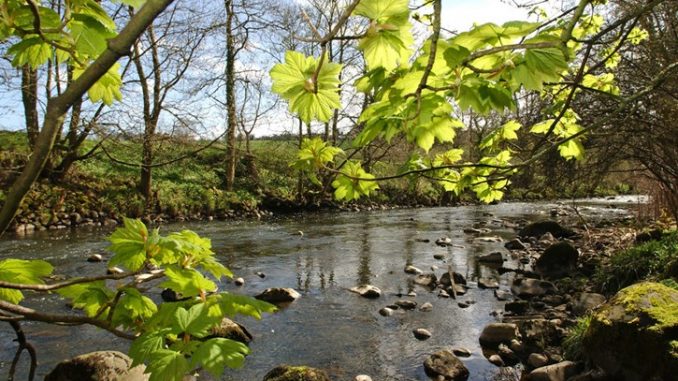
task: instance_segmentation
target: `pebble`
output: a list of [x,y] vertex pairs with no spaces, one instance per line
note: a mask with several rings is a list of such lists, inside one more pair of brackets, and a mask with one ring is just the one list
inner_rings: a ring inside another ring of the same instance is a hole
[[259,278],[263,278],[262,279],[266,277],[266,275],[262,272],[258,271],[260,272],[255,272],[255,276],[256,274]]
[[385,317],[387,317],[393,315],[394,311],[394,310],[388,307],[384,307],[379,310],[379,314]]
[[239,277],[234,280],[234,284],[237,286],[243,286],[245,282],[243,278]]
[[370,376],[366,375],[359,375],[355,377],[355,381],[372,381],[372,378]]
[[428,312],[432,310],[433,309],[433,305],[429,302],[426,302],[420,306],[420,311],[424,312]]
[[423,328],[417,328],[419,329],[415,329],[412,331],[416,339],[421,340],[423,341],[428,339],[432,336],[431,332]]
[[117,267],[112,267],[107,269],[107,274],[113,275],[118,274],[123,274],[124,272],[124,270],[116,266]]
[[454,354],[459,357],[469,357],[471,356],[471,352],[469,349],[465,348],[453,348],[452,350],[453,354]]
[[546,355],[539,353],[532,353],[528,356],[527,363],[534,368],[539,368],[544,366],[548,364],[548,358]]
[[100,254],[92,254],[87,258],[87,262],[95,263],[96,262],[102,262],[103,260],[103,256]]

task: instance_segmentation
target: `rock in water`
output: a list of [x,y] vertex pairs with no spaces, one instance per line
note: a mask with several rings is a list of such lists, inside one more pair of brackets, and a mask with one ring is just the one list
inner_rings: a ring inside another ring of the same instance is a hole
[[378,287],[370,285],[362,285],[364,286],[354,287],[349,290],[355,293],[358,293],[360,296],[371,299],[375,299],[380,297],[382,292],[381,291]]
[[261,300],[274,304],[284,303],[288,302],[292,302],[302,296],[297,291],[291,288],[268,288],[261,293],[255,296],[255,298]]
[[436,287],[437,278],[435,274],[431,273],[427,273],[429,274],[420,274],[415,277],[414,282],[414,283],[425,287],[434,288]]
[[579,251],[568,242],[558,242],[548,247],[536,261],[536,268],[537,272],[544,276],[555,278],[567,276],[576,268],[579,255]]
[[240,342],[244,344],[248,344],[252,341],[253,337],[250,333],[244,326],[227,318],[223,318],[219,326],[212,329],[212,334],[206,337],[206,339],[213,338],[224,338]]
[[478,262],[479,261],[483,263],[496,263],[501,264],[504,260],[503,256],[501,252],[494,252],[489,254],[483,255],[478,258]]
[[45,377],[45,381],[65,381],[84,380],[115,381],[119,379],[123,379],[131,381],[140,381],[145,380],[143,372],[144,368],[140,366],[130,369],[132,361],[128,356],[120,352],[114,351],[99,351],[78,356],[60,363]]
[[418,328],[413,330],[413,334],[416,339],[421,340],[423,341],[428,339],[432,336],[431,332],[426,329],[422,328]]
[[280,365],[271,370],[264,376],[263,381],[330,381],[329,376],[322,370],[304,366],[298,366]]
[[467,380],[469,376],[469,372],[461,360],[460,360],[452,353],[446,350],[442,350],[431,355],[424,363],[424,368],[427,375],[432,378],[437,380],[454,381],[463,381]]
[[519,239],[513,239],[505,244],[504,247],[509,250],[525,250],[526,248],[525,244]]
[[678,372],[678,290],[657,283],[645,282],[630,286],[622,290],[592,315],[591,323],[585,335],[582,347],[584,358],[602,369],[615,380],[624,381],[659,380],[674,380]]
[[523,238],[528,237],[540,237],[546,233],[551,233],[554,237],[561,238],[567,238],[576,234],[573,231],[563,227],[558,223],[554,221],[546,220],[529,224],[519,231],[518,236]]
[[517,339],[519,336],[518,328],[516,324],[508,323],[491,323],[484,327],[479,339],[481,346],[492,347],[497,347],[503,343],[510,343],[512,339]]
[[404,270],[405,273],[415,275],[422,274],[423,272],[423,271],[416,267],[411,265],[407,265]]

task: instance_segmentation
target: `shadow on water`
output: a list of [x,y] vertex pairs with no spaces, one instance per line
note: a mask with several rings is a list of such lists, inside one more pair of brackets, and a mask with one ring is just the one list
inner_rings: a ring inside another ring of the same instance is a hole
[[[487,323],[497,320],[488,313],[503,307],[490,290],[472,288],[457,300],[437,298],[437,291],[413,285],[412,278],[402,270],[411,264],[427,272],[433,267],[438,277],[449,267],[464,275],[473,284],[480,278],[492,278],[499,281],[501,288],[508,289],[510,274],[499,275],[496,269],[478,263],[477,256],[504,249],[501,243],[479,241],[461,230],[471,227],[489,228],[489,235],[511,239],[516,231],[503,227],[501,221],[546,218],[553,204],[508,203],[492,206],[400,210],[360,213],[322,213],[296,216],[269,222],[247,221],[173,224],[161,228],[165,232],[190,228],[211,239],[219,260],[231,268],[237,277],[245,278],[245,286],[237,287],[229,281],[222,282],[221,289],[253,296],[267,287],[295,287],[303,296],[282,310],[259,321],[248,318],[239,319],[255,336],[245,369],[225,371],[224,381],[261,380],[267,371],[279,364],[303,364],[326,369],[334,380],[352,380],[357,374],[367,374],[376,380],[427,380],[421,363],[433,351],[456,346],[469,348],[474,355],[463,360],[470,371],[472,381],[500,378],[499,371],[482,356],[477,340],[481,330]],[[105,271],[105,265],[88,263],[84,260],[93,252],[105,252],[107,231],[69,231],[57,235],[47,234],[18,239],[0,239],[0,257],[42,258],[51,261],[59,273],[70,276],[99,274]],[[113,349],[126,350],[128,343],[89,327],[57,327],[28,322],[24,324],[25,332],[39,350],[39,380],[59,361],[88,351]],[[398,300],[410,291],[416,291],[417,297],[404,297],[422,304],[429,301],[434,306],[431,312],[397,310],[394,315],[386,318],[378,314],[379,309]],[[9,325],[0,324],[0,379],[5,378],[16,347]],[[70,312],[57,296],[28,297],[27,304],[61,313]],[[352,286],[372,283],[384,292],[381,298],[370,301],[348,291]],[[596,217],[623,217],[623,208],[594,207],[589,215]],[[434,334],[428,341],[419,341],[412,336],[412,329],[426,328]],[[433,242],[440,237],[450,237],[453,245],[441,248]],[[456,305],[459,300],[476,302],[464,309]]]

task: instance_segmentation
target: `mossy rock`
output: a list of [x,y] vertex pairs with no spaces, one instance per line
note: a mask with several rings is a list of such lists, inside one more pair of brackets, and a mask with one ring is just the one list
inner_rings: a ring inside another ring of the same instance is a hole
[[624,288],[592,316],[591,323],[583,338],[583,354],[586,359],[604,370],[616,380],[629,381],[670,380],[678,373],[678,291],[658,283],[644,282]]
[[263,381],[330,381],[330,379],[324,371],[306,366],[298,366],[280,365],[268,372],[264,377]]

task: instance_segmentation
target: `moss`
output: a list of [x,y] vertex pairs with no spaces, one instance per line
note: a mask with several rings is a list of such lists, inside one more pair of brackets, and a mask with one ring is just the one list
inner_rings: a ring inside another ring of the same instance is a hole
[[630,312],[634,312],[646,314],[653,320],[653,324],[647,328],[654,331],[662,332],[667,328],[678,326],[678,292],[674,289],[658,283],[648,282],[644,282],[626,288],[620,291],[616,298]]

